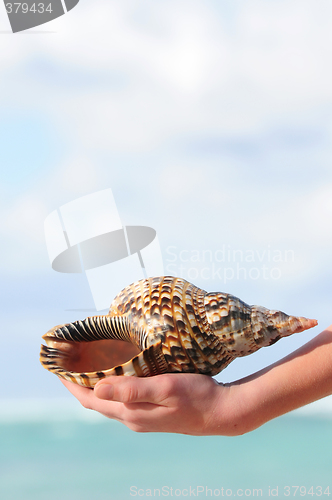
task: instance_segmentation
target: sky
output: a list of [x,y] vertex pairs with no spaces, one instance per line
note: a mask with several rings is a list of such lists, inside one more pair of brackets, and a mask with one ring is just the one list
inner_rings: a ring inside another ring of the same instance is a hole
[[79,319],[95,307],[84,275],[65,275],[52,270],[45,245],[44,220],[53,211],[69,201],[111,187],[122,222],[126,225],[148,225],[157,231],[166,273],[183,277],[208,291],[231,292],[246,302],[318,319],[319,327],[284,340],[249,357],[234,361],[217,379],[226,382],[238,379],[270,364],[302,345],[331,323],[332,166],[332,71],[330,63],[332,54],[332,5],[322,0],[261,0],[203,1],[196,0],[82,1],[69,13],[41,27],[12,35],[5,10],[0,8],[0,223],[1,377],[7,382],[0,388],[0,399],[70,397],[57,379],[38,364],[41,336],[54,325]]

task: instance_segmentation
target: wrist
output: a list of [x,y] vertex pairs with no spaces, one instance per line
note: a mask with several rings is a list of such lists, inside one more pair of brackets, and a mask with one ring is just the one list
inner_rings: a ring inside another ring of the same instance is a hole
[[219,393],[217,407],[214,413],[215,426],[216,434],[232,436],[242,435],[252,431],[265,423],[274,416],[268,414],[271,408],[268,401],[269,399],[268,394],[265,394],[265,387],[260,377],[252,379],[244,379],[233,383],[222,385],[221,383],[218,388]]
[[253,402],[248,393],[247,383],[239,384],[237,383],[225,384],[220,383],[216,388],[216,403],[211,411],[211,415],[207,426],[208,434],[230,436],[235,436],[244,434],[256,428],[254,419],[255,409]]

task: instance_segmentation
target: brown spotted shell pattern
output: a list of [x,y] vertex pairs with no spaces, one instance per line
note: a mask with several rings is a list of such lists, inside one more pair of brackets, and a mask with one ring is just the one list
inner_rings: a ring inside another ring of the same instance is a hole
[[214,376],[226,367],[234,358],[248,355],[263,347],[274,344],[279,339],[315,326],[318,321],[299,317],[289,316],[282,312],[271,310],[258,306],[250,306],[235,296],[225,293],[208,293],[183,279],[167,276],[141,280],[130,285],[120,292],[114,300],[107,315],[89,317],[84,320],[54,327],[42,337],[46,344],[41,346],[40,360],[43,366],[60,377],[87,387],[93,387],[101,379],[108,376],[119,375],[145,377],[170,372],[198,373]]

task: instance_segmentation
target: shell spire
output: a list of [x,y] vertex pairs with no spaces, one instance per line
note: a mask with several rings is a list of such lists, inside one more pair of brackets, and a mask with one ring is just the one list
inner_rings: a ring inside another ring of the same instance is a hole
[[43,336],[45,343],[41,348],[40,360],[43,366],[60,377],[91,388],[101,379],[107,376],[119,375],[144,377],[169,372],[198,373],[214,376],[228,366],[235,358],[248,355],[263,347],[271,345],[282,338],[316,326],[318,321],[301,317],[290,316],[280,311],[271,310],[260,306],[250,306],[238,298],[226,293],[208,293],[183,279],[167,276],[141,280],[130,285],[120,292],[113,302],[108,315],[91,317],[53,328]]
[[299,333],[305,330],[313,328],[313,327],[317,326],[318,322],[318,321],[314,319],[310,319],[303,317],[299,317],[289,316],[289,330],[292,332],[289,334],[295,333]]
[[251,316],[252,328],[255,341],[260,347],[272,345],[281,338],[289,336],[295,333],[299,333],[307,329],[309,329],[317,325],[317,320],[309,319],[302,317],[290,316],[280,311],[274,310],[270,310],[260,306],[251,306],[252,313]]

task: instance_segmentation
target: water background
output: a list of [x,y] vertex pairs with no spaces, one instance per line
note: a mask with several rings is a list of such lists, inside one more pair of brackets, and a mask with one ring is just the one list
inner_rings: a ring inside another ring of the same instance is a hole
[[[51,417],[41,413],[25,415],[18,412],[10,418],[3,416],[0,426],[0,498],[7,500],[97,500],[141,498],[176,497],[208,498],[221,496],[251,496],[270,497],[278,490],[278,497],[290,496],[312,498],[319,496],[328,498],[327,492],[332,492],[332,419],[326,415],[296,412],[277,419],[246,435],[237,437],[196,437],[172,434],[137,434],[118,423],[99,416],[87,410],[77,410],[64,415],[60,404],[58,412],[54,409]],[[294,495],[296,485],[303,488]],[[307,493],[312,486],[314,495]]]

